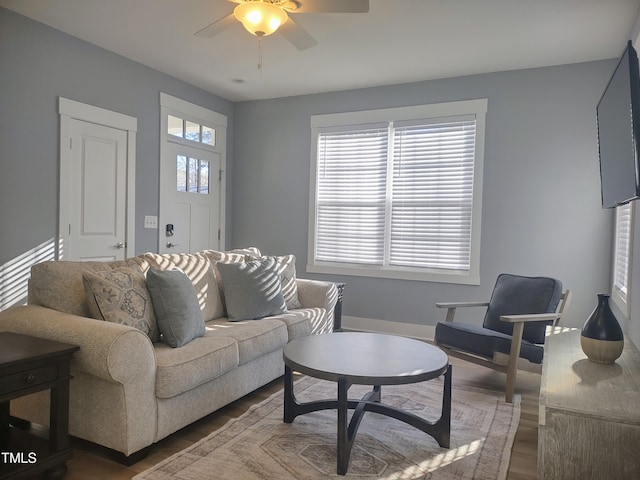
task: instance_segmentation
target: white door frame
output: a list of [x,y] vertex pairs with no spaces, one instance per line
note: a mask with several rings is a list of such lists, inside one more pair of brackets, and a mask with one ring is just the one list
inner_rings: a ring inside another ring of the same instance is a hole
[[73,160],[70,142],[71,134],[71,123],[74,119],[97,124],[121,130],[127,131],[127,157],[126,216],[126,235],[125,258],[131,256],[135,250],[135,174],[137,118],[61,97],[59,97],[58,112],[60,116],[60,168],[59,191],[59,216],[58,239],[56,247],[56,260],[64,259],[64,247],[70,236],[69,232],[71,221],[70,215],[71,200],[69,195],[72,190],[70,182],[72,177]]
[[202,145],[192,146],[196,148],[208,149],[220,155],[219,192],[219,210],[218,214],[219,236],[219,242],[218,249],[225,250],[226,210],[226,142],[227,116],[162,92],[160,92],[161,127],[160,144],[160,158],[159,169],[160,173],[159,198],[159,216],[160,224],[158,228],[158,250],[162,242],[166,241],[164,227],[162,223],[164,215],[162,211],[162,200],[166,187],[163,183],[162,172],[162,163],[167,153],[167,143],[171,140],[168,135],[167,114],[174,114],[205,124],[216,129],[216,144],[212,147]]

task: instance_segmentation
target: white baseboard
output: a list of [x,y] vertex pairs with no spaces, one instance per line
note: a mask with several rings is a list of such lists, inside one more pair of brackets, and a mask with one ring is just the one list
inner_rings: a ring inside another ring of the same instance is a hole
[[348,316],[342,316],[342,330],[357,331],[381,333],[385,333],[414,338],[427,341],[432,342],[435,334],[435,326],[429,325],[421,325],[382,320]]

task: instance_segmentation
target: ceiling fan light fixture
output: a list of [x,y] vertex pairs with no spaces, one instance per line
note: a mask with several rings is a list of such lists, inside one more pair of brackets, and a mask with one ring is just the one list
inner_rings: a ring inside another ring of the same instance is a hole
[[245,29],[254,35],[261,36],[266,36],[275,32],[288,18],[286,12],[281,8],[273,4],[261,0],[245,2],[240,4],[234,9],[234,15],[243,25]]

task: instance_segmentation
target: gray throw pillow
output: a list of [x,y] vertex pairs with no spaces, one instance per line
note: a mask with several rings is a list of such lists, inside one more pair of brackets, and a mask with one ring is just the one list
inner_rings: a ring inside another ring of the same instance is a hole
[[243,263],[218,263],[217,267],[221,276],[221,283],[225,300],[228,319],[233,321],[257,319],[272,315],[282,314],[287,312],[277,268],[276,258],[271,257],[264,257],[260,259]]
[[159,270],[150,268],[147,274],[147,287],[151,297],[159,329],[162,335],[162,341],[168,345],[175,348],[183,346],[195,338],[204,336],[205,327],[203,318],[196,293],[192,283],[184,272],[178,269],[166,270]]

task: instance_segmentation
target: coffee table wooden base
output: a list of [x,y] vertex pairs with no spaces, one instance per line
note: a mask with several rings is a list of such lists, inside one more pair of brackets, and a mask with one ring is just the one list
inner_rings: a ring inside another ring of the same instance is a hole
[[[344,476],[347,471],[352,448],[358,428],[365,412],[373,412],[388,416],[404,422],[426,433],[434,438],[442,448],[450,448],[451,396],[451,380],[452,368],[449,364],[444,376],[442,410],[440,418],[436,422],[431,422],[409,412],[381,403],[381,386],[377,385],[360,400],[348,400],[348,390],[352,384],[343,378],[338,379],[338,399],[320,400],[302,403],[296,399],[293,384],[293,371],[289,366],[285,366],[284,385],[284,423],[292,423],[297,416],[316,411],[330,409],[337,409],[337,473]],[[351,420],[347,422],[349,408],[354,410]]]

